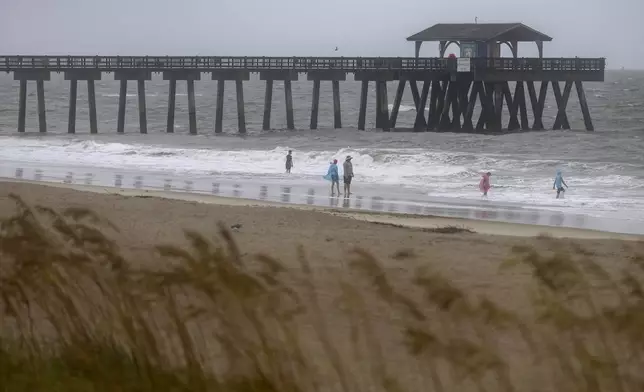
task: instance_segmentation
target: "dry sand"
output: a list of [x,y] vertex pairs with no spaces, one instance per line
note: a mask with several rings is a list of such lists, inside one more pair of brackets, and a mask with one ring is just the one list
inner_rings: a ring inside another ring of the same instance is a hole
[[[507,302],[506,292],[517,290],[517,281],[498,278],[497,270],[500,262],[508,258],[511,248],[516,245],[530,245],[540,250],[547,251],[550,243],[534,236],[541,233],[562,237],[579,237],[561,239],[567,244],[583,246],[598,259],[607,261],[626,258],[636,249],[642,247],[641,237],[575,229],[555,228],[481,221],[369,213],[349,213],[317,207],[282,205],[245,200],[166,192],[152,192],[96,187],[53,185],[13,182],[0,182],[0,216],[7,216],[14,211],[14,203],[6,197],[11,193],[19,194],[27,203],[44,205],[60,209],[72,206],[90,208],[119,226],[120,233],[114,235],[125,251],[134,253],[138,256],[148,257],[154,245],[162,243],[184,244],[183,229],[192,229],[216,237],[219,222],[228,227],[238,224],[242,227],[233,234],[246,254],[266,253],[287,262],[295,259],[297,246],[303,245],[314,263],[321,268],[334,267],[347,258],[347,254],[356,247],[366,249],[389,265],[401,266],[393,257],[398,250],[412,250],[416,260],[431,259],[438,270],[470,287],[485,287],[487,293]],[[476,233],[442,234],[422,230],[447,225],[454,225],[472,228]]]
[[[353,274],[346,266],[351,250],[358,247],[368,250],[379,259],[390,274],[393,282],[419,298],[409,283],[415,267],[428,265],[474,295],[485,295],[505,308],[519,312],[529,307],[528,287],[531,281],[530,273],[525,268],[499,274],[499,265],[510,256],[512,246],[529,245],[544,253],[552,249],[552,239],[534,236],[543,231],[559,237],[580,237],[561,239],[559,243],[573,250],[581,246],[596,261],[604,266],[617,265],[634,254],[644,252],[644,243],[637,237],[581,230],[557,229],[522,225],[452,219],[403,216],[369,213],[346,213],[315,207],[272,205],[260,202],[163,192],[124,191],[111,188],[55,185],[49,186],[23,182],[0,182],[0,216],[6,217],[15,211],[15,205],[7,196],[12,193],[19,195],[29,204],[39,204],[61,209],[68,207],[86,207],[109,219],[120,228],[120,233],[113,235],[124,251],[140,260],[157,262],[150,248],[159,243],[185,244],[182,229],[192,229],[216,237],[219,221],[226,226],[242,225],[233,235],[246,256],[263,253],[276,257],[288,266],[297,266],[297,246],[302,244],[317,276],[317,284],[333,340],[342,347],[350,347],[346,333],[347,327],[333,302],[338,293],[337,282],[338,273],[353,280]],[[386,310],[380,309],[369,316],[375,320],[378,338],[386,351],[392,367],[401,367],[397,371],[409,378],[409,385],[426,382],[415,379],[420,373],[408,367],[404,359],[399,333]],[[514,368],[513,377],[528,386],[542,378],[529,363],[521,363],[523,358],[529,358],[524,349],[509,341],[501,350],[510,352]],[[438,234],[420,228],[455,225],[473,228],[478,233]],[[395,255],[401,250],[412,256],[402,260]],[[362,286],[356,274],[356,287]],[[356,375],[365,370],[353,369]],[[416,227],[400,227],[393,224]]]

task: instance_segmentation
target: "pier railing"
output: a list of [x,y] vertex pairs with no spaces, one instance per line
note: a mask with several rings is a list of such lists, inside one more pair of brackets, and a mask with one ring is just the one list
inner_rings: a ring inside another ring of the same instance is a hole
[[[0,70],[8,72],[19,70],[49,70],[54,72],[81,69],[94,69],[106,72],[129,69],[144,69],[152,71],[166,71],[184,69],[193,69],[205,72],[213,70],[228,69],[247,70],[251,72],[273,70],[293,70],[299,72],[322,70],[337,70],[350,72],[387,70],[396,71],[414,70],[456,72],[458,60],[451,58],[351,57],[225,57],[203,56],[185,57],[163,56],[0,56]],[[601,58],[473,58],[470,63],[471,71],[482,70],[512,71],[605,71],[605,59]]]

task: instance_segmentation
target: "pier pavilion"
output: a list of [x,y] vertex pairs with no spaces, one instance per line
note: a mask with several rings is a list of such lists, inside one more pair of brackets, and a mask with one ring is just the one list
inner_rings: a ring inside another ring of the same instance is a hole
[[[126,94],[128,81],[137,82],[140,133],[147,133],[145,82],[151,80],[152,73],[160,73],[168,83],[167,133],[173,133],[177,81],[187,82],[190,134],[197,134],[196,111],[194,85],[205,73],[218,82],[214,132],[223,132],[224,95],[226,82],[234,82],[237,100],[238,132],[246,133],[245,105],[242,85],[255,72],[266,85],[263,119],[263,129],[271,129],[271,109],[274,81],[284,81],[287,129],[295,129],[293,114],[292,85],[303,74],[312,82],[311,129],[318,128],[318,113],[321,82],[330,82],[333,90],[334,128],[341,128],[340,82],[345,81],[348,73],[361,83],[360,106],[357,122],[358,129],[365,130],[369,83],[374,82],[376,86],[376,128],[389,131],[395,128],[406,83],[410,85],[416,111],[414,131],[495,132],[544,129],[543,114],[548,87],[552,87],[558,111],[551,129],[570,129],[566,106],[574,85],[577,92],[586,130],[594,130],[582,83],[604,81],[605,58],[543,58],[543,44],[553,38],[520,23],[505,24],[437,24],[406,39],[415,43],[415,57],[243,57],[201,56],[185,57],[151,56],[0,56],[0,69],[13,74],[14,79],[20,82],[17,132],[25,132],[27,81],[36,81],[39,124],[39,132],[46,132],[45,85],[53,72],[62,73],[70,85],[68,133],[75,133],[77,81],[87,82],[91,133],[97,133],[95,83],[109,72],[120,85],[117,132],[123,134],[125,127]],[[535,42],[539,52],[538,58],[519,58],[519,42]],[[419,57],[423,42],[439,42],[439,56],[434,58]],[[399,81],[391,112],[389,114],[387,82]],[[461,49],[458,56],[444,58],[450,44],[455,44]],[[513,57],[501,57],[501,45],[508,45]],[[529,121],[526,88],[532,110],[532,125]],[[503,120],[504,107],[510,115],[507,122]],[[473,118],[478,111],[476,125]]]

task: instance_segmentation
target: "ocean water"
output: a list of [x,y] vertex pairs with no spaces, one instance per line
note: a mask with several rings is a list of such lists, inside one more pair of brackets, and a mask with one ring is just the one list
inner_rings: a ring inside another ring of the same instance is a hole
[[[128,90],[126,134],[115,134],[119,83],[106,79],[96,84],[99,134],[90,136],[84,83],[79,83],[76,135],[67,135],[68,85],[56,74],[46,85],[48,134],[37,134],[38,120],[36,109],[35,84],[28,87],[27,134],[16,134],[18,85],[8,74],[0,76],[0,165],[6,167],[28,167],[46,171],[54,168],[88,172],[106,170],[133,173],[152,173],[186,179],[220,178],[234,180],[260,181],[289,185],[319,185],[330,160],[353,155],[356,191],[362,186],[385,193],[394,191],[431,199],[439,198],[456,202],[480,200],[477,183],[483,171],[493,172],[490,201],[547,210],[643,222],[644,229],[644,72],[610,71],[604,83],[587,83],[585,87],[596,131],[586,133],[575,93],[571,95],[567,113],[573,130],[518,133],[500,136],[448,133],[423,133],[360,131],[356,130],[360,84],[350,81],[341,83],[342,129],[330,129],[333,123],[331,85],[322,84],[319,130],[309,131],[312,82],[302,81],[292,83],[296,131],[285,131],[284,93],[279,82],[274,83],[272,131],[261,132],[264,84],[258,80],[252,80],[244,85],[246,116],[249,132],[244,138],[237,135],[234,85],[227,85],[223,135],[213,135],[216,82],[204,80],[196,83],[198,136],[187,135],[187,101],[184,84],[178,83],[175,135],[165,134],[168,85],[157,77],[147,84],[148,135],[139,135],[135,86],[133,82]],[[416,114],[408,88],[398,117],[398,127],[411,127]],[[570,188],[564,199],[555,200],[552,185],[555,169],[561,169]],[[554,99],[550,90],[544,118],[545,126],[551,126],[556,115]],[[291,176],[284,175],[284,156],[289,149],[293,150],[295,167]],[[374,127],[375,90],[371,87],[366,127]],[[396,90],[393,82],[389,87],[390,103]]]

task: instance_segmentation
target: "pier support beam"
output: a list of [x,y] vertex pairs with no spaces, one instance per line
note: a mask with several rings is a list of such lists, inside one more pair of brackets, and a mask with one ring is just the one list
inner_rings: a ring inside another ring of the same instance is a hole
[[170,133],[174,132],[174,124],[176,101],[176,81],[186,81],[187,87],[188,104],[189,126],[189,132],[192,136],[197,134],[196,110],[194,83],[194,81],[201,79],[201,71],[185,69],[180,70],[166,71],[163,72],[163,79],[169,81],[168,111],[167,126],[167,132]]
[[19,109],[18,128],[18,132],[25,132],[26,114],[26,109],[27,87],[27,80],[20,80],[19,95]]
[[342,128],[341,115],[340,90],[339,92],[339,81],[335,80],[332,83],[333,100],[334,116],[334,128],[337,129]]
[[397,72],[382,70],[384,71],[358,71],[354,73],[354,80],[359,81],[372,81],[376,82],[376,128],[388,131],[391,129],[388,104],[387,82],[397,80],[399,79]]
[[36,80],[37,90],[37,101],[39,124],[39,133],[46,133],[47,129],[46,122],[46,112],[44,90],[44,80]]
[[575,81],[576,91],[577,89],[578,98],[582,112],[586,130],[589,131],[594,131],[594,128],[590,114],[589,108],[587,102],[585,93],[583,87],[583,83],[580,81]]
[[151,80],[152,72],[147,70],[128,69],[126,70],[119,70],[114,72],[114,79],[120,81],[119,106],[117,130],[118,133],[124,133],[125,123],[125,116],[127,92],[127,80],[137,81],[138,106],[140,134],[147,134],[147,118],[146,109],[145,86],[145,81]]
[[363,80],[361,83],[360,108],[359,106],[358,130],[365,130],[366,113],[369,81]]
[[235,81],[236,92],[237,110],[238,133],[242,134],[246,134],[245,109],[243,91],[243,81],[247,81],[250,80],[250,72],[245,70],[225,69],[213,71],[211,76],[213,80],[218,80],[217,100],[217,104],[215,120],[215,133],[223,133],[223,114],[225,81]]
[[417,109],[416,119],[414,123],[414,131],[418,132],[425,131],[426,127],[425,108],[427,104],[427,100],[431,83],[431,81],[426,81],[423,83],[423,87],[422,91]]
[[307,80],[314,82],[313,91],[311,117],[310,129],[317,129],[318,123],[319,102],[320,92],[320,85],[321,81],[331,81],[333,89],[334,124],[334,128],[341,128],[341,121],[339,89],[339,81],[343,81],[346,80],[346,71],[336,70],[324,70],[320,71],[310,71],[307,75]]
[[317,129],[318,119],[319,108],[320,92],[320,86],[321,80],[314,80],[312,99],[311,119],[310,124],[310,129]]
[[225,80],[218,80],[217,85],[217,102],[216,106],[215,127],[215,133],[218,134],[223,132],[223,116],[224,98],[225,84]]
[[241,134],[245,134],[246,132],[245,113],[245,109],[243,93],[243,80],[236,80],[236,94],[237,104],[238,126],[238,132]]
[[573,82],[566,80],[563,95],[560,88],[559,82],[552,82],[553,89],[558,109],[557,113],[553,127],[553,130],[570,129],[570,125],[567,116],[566,112],[567,106],[573,83]]
[[534,120],[532,130],[543,130],[544,128],[542,120],[548,84],[548,81],[542,81],[540,87],[539,95],[537,98],[535,87],[533,81],[527,81],[528,89],[531,101],[533,113]]
[[95,84],[94,80],[87,80],[88,94],[89,115],[90,125],[90,134],[98,134],[97,119],[96,99],[95,88]]
[[77,80],[71,80],[70,83],[69,109],[68,126],[68,134],[75,134],[76,114],[77,92],[77,84],[78,86]]
[[139,115],[140,134],[147,134],[147,118],[146,107],[145,84],[145,80],[137,80],[138,105]]
[[286,111],[287,127],[288,130],[295,130],[294,119],[293,107],[292,92],[292,86],[290,80],[284,80],[285,98]]
[[50,72],[47,70],[16,70],[14,73],[14,80],[20,81],[18,132],[25,132],[26,114],[27,81],[36,81],[37,93],[37,103],[39,122],[39,130],[42,134],[46,132],[46,113],[44,93],[44,81],[50,81]]
[[70,82],[69,112],[68,129],[68,133],[72,134],[76,132],[76,120],[77,98],[77,93],[78,81],[85,81],[87,84],[88,98],[89,114],[90,134],[98,134],[97,117],[95,83],[96,80],[101,80],[101,72],[97,70],[87,69],[77,69],[79,70],[67,71],[64,72],[64,79]]
[[390,117],[390,124],[391,128],[395,128],[400,107],[406,84],[407,80],[401,79],[398,84]]
[[117,123],[117,133],[124,133],[125,121],[126,100],[127,96],[127,80],[120,80],[119,98],[118,111],[117,118],[118,116]]
[[266,87],[264,103],[263,126],[263,130],[270,130],[270,123],[272,107],[273,79],[268,79],[270,80],[266,80]]
[[175,117],[176,97],[176,80],[172,78],[169,82],[168,104],[167,125],[167,130],[166,128],[167,133],[174,133],[174,121]]
[[300,78],[298,74],[295,70],[269,70],[260,72],[260,80],[266,81],[266,89],[264,107],[264,114],[263,129],[266,130],[270,129],[270,120],[272,108],[272,97],[274,81],[283,81],[284,85],[286,119],[287,121],[287,129],[291,130],[295,129],[294,120],[293,102],[292,97],[292,81],[296,81]]
[[196,135],[197,133],[196,108],[195,95],[194,80],[187,80],[188,105],[189,109],[189,131],[191,135]]

